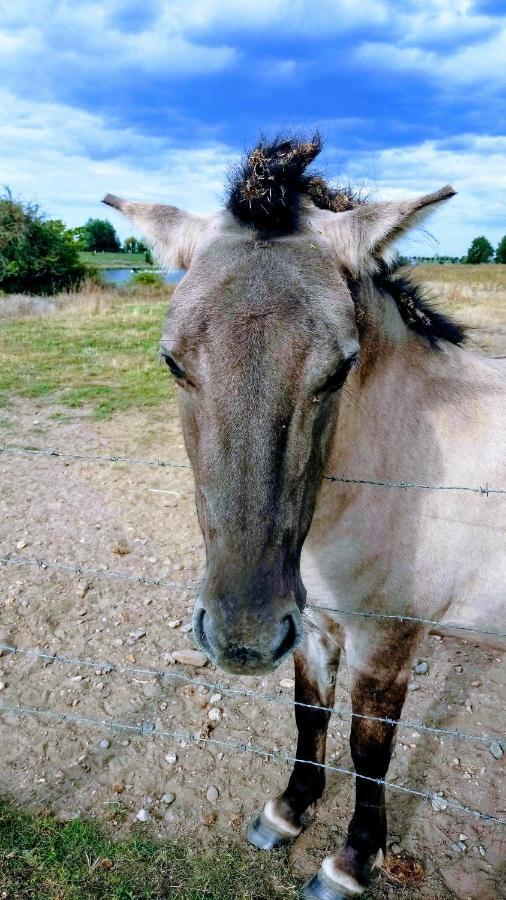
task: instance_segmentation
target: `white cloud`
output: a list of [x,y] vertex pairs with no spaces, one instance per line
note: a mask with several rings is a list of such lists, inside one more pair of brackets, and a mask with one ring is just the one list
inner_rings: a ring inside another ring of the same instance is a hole
[[449,50],[448,46],[441,50],[434,49],[428,50],[413,45],[408,46],[395,43],[365,42],[356,47],[355,58],[372,66],[392,71],[418,72],[443,86],[469,86],[481,84],[497,87],[506,83],[506,25],[491,37],[468,45],[461,45]]
[[413,232],[406,245],[413,254],[428,255],[437,252],[444,254],[461,255],[476,235],[484,232],[495,245],[506,231],[504,211],[506,207],[506,169],[504,162],[506,151],[506,137],[468,134],[458,136],[449,141],[425,141],[417,145],[389,148],[375,153],[369,152],[355,153],[349,163],[347,173],[351,179],[368,187],[378,199],[395,199],[431,192],[450,182],[457,189],[457,195],[441,208],[428,223],[427,230],[435,238],[436,243],[423,231]]
[[192,211],[212,211],[218,207],[222,198],[226,169],[237,157],[229,148],[215,142],[201,148],[188,149],[171,147],[164,139],[143,135],[134,129],[115,127],[102,118],[62,104],[23,101],[6,91],[0,91],[0,184],[9,185],[17,195],[38,202],[50,217],[61,218],[71,226],[82,224],[89,216],[111,217],[123,235],[131,230],[99,203],[107,191],[133,199],[147,199],[174,204]]
[[[163,138],[146,135],[133,128],[122,128],[98,115],[93,115],[68,105],[24,101],[6,91],[0,91],[0,184],[9,184],[18,195],[38,202],[50,216],[64,219],[70,226],[81,224],[90,216],[110,217],[124,238],[131,227],[99,203],[107,191],[126,197],[172,203],[192,211],[212,211],[222,203],[226,170],[238,155],[228,146],[209,140],[205,146],[186,149],[172,146]],[[422,255],[436,251],[458,255],[466,250],[474,236],[484,232],[495,245],[506,230],[503,211],[506,207],[506,137],[469,134],[457,136],[450,141],[428,141],[415,145],[388,148],[377,152],[356,150],[349,158],[346,173],[351,180],[371,188],[374,195],[385,199],[405,197],[435,190],[450,181],[460,193],[436,214],[429,227],[439,242],[438,248],[419,231],[408,241],[411,251]],[[342,160],[343,152],[327,146],[328,169],[332,170],[333,160]]]

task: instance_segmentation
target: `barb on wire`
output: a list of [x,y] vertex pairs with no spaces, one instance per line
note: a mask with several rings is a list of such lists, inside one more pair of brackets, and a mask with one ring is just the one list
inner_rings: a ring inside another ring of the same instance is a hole
[[13,557],[0,557],[0,564],[8,566],[32,566],[42,570],[50,569],[67,572],[72,574],[85,575],[122,580],[139,584],[185,590],[195,587],[193,582],[181,583],[162,578],[154,578],[142,575],[137,575],[107,570],[95,569],[79,565],[47,562],[48,561],[31,557]]
[[[56,563],[30,557],[10,556],[12,557],[0,557],[0,564],[18,567],[29,566],[38,568],[42,570],[49,569],[66,572],[73,574],[115,579],[151,586],[185,590],[194,589],[197,583],[191,582],[181,583],[162,578],[152,578],[148,576],[117,572],[109,570],[94,569],[79,565]],[[460,631],[464,633],[473,633],[506,638],[506,632],[493,631],[477,627],[446,623],[419,617],[370,611],[349,610],[309,603],[307,607],[327,613],[335,612],[340,614],[365,618],[407,621],[453,631]]]
[[[408,788],[386,780],[360,774],[352,770],[311,760],[305,760],[277,751],[273,751],[228,739],[211,738],[184,732],[160,729],[153,723],[130,724],[106,719],[102,720],[86,717],[71,713],[35,707],[23,707],[0,703],[0,711],[20,716],[46,717],[55,720],[137,733],[149,737],[157,737],[177,739],[190,743],[203,743],[216,745],[238,752],[249,753],[293,764],[300,763],[311,765],[339,774],[346,774],[353,778],[367,781],[420,798],[425,801],[431,801],[438,796],[435,792]],[[493,824],[502,826],[506,824],[506,820],[491,814],[475,810],[450,798],[445,798],[447,808]]]
[[351,484],[376,486],[390,488],[408,489],[432,491],[445,491],[468,492],[476,493],[487,496],[491,494],[506,494],[506,489],[489,487],[488,484],[482,487],[443,485],[430,485],[419,483],[404,481],[394,481],[350,478],[338,475],[323,475],[324,479],[333,482]]
[[[111,462],[117,462],[155,467],[164,467],[186,469],[191,469],[190,465],[171,461],[139,459],[115,455],[99,455],[84,453],[60,451],[53,448],[33,448],[13,446],[2,446],[0,450],[0,454],[13,454],[36,455],[57,458],[78,459],[90,461]],[[491,494],[506,494],[506,489],[489,487],[488,483],[484,486],[430,485],[407,481],[395,481],[376,479],[365,479],[351,478],[339,475],[323,475],[325,480],[336,483],[377,486],[389,488],[408,489],[432,491],[450,491],[475,493],[487,496]]]
[[190,677],[184,674],[168,670],[158,670],[147,667],[128,665],[56,654],[30,649],[23,649],[0,641],[0,650],[6,652],[74,666],[80,666],[102,670],[107,674],[112,671],[123,674],[134,674],[173,680],[196,686],[208,688],[214,692],[234,694],[285,706],[296,706],[328,712],[341,718],[358,718],[380,722],[393,726],[419,729],[434,734],[466,741],[490,743],[496,740],[502,741],[502,737],[494,735],[478,735],[454,730],[437,728],[417,721],[397,720],[390,718],[358,713],[342,707],[324,707],[293,700],[274,693],[260,692],[232,687],[215,682]]
[[97,455],[85,453],[59,451],[53,448],[34,449],[25,447],[4,446],[0,448],[0,453],[31,455],[35,455],[71,459],[76,459],[90,461],[96,461],[118,463],[125,463],[139,465],[144,465],[154,467],[165,467],[183,469],[191,469],[190,464],[178,463],[172,461],[139,459],[115,455]]
[[352,610],[333,607],[328,607],[308,602],[307,607],[313,609],[326,613],[336,613],[368,619],[403,621],[427,625],[443,630],[454,631],[458,631],[475,634],[481,634],[499,637],[506,638],[506,632],[494,631],[473,626],[469,626],[440,622],[421,617],[412,616],[401,614],[381,613],[376,611],[362,610]]

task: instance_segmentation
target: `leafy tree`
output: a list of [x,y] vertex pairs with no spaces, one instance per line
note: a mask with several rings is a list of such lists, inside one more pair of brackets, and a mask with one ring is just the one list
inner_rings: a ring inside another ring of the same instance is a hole
[[15,200],[8,189],[0,197],[0,290],[11,293],[27,293],[50,294],[79,285],[88,272],[79,260],[78,251],[71,234],[60,220],[46,220],[36,205]]
[[496,250],[495,257],[495,263],[506,264],[506,234],[500,241]]
[[80,226],[70,229],[69,230],[69,234],[78,250],[87,250],[89,241],[88,234],[87,230],[85,226]]
[[484,236],[479,236],[473,240],[466,257],[466,262],[469,264],[476,264],[487,263],[491,261],[494,255],[494,250],[489,240]]
[[135,237],[131,236],[125,239],[123,246],[124,251],[131,254],[136,254],[142,252],[141,245],[142,247],[142,242]]
[[100,252],[104,251],[117,252],[121,251],[121,243],[112,224],[107,220],[89,218],[85,225],[84,229],[86,236],[87,250]]

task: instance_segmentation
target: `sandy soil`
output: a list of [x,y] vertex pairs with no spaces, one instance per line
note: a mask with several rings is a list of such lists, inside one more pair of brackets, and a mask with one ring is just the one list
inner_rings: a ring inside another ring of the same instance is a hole
[[[0,716],[1,793],[32,810],[50,810],[65,818],[83,813],[117,822],[118,833],[131,826],[139,809],[147,809],[160,836],[192,832],[204,840],[212,829],[243,831],[247,821],[266,798],[283,789],[290,771],[286,764],[218,746],[121,733],[70,723],[4,715]],[[0,455],[1,502],[0,555],[20,555],[192,582],[198,575],[202,561],[202,544],[194,511],[192,478],[190,471],[18,456]],[[164,668],[233,687],[272,692],[289,699],[292,691],[279,682],[293,677],[290,663],[265,679],[230,678],[209,667],[197,670],[170,663],[170,651],[193,646],[192,635],[181,630],[191,620],[193,589],[170,590],[44,570],[0,567],[0,639],[16,645],[122,664]],[[130,723],[151,722],[167,730],[181,730],[293,753],[295,733],[292,708],[220,692],[221,721],[213,723],[208,719],[212,690],[143,675],[52,663],[4,653],[0,660],[1,702],[51,708],[89,717]],[[413,897],[501,898],[506,894],[500,871],[503,831],[467,816],[434,811],[428,803],[392,790],[389,794],[390,841],[401,844],[403,859],[415,858],[425,870]],[[418,656],[429,661],[429,674],[414,677],[421,687],[408,695],[404,718],[482,735],[504,731],[505,672],[498,655],[467,643],[429,637]],[[86,414],[35,405],[32,401],[14,404],[0,424],[0,443],[185,461],[176,408],[94,422]],[[389,776],[397,785],[434,789],[482,811],[504,815],[503,760],[495,760],[485,744],[435,738],[413,728],[401,728]],[[352,810],[353,783],[348,777],[331,776],[315,817],[292,851],[295,872],[308,876],[342,839]],[[330,727],[328,762],[351,767],[347,742],[348,722],[335,716]],[[345,662],[340,671],[336,702],[349,707]],[[369,896],[395,896],[395,873]],[[218,800],[207,800],[208,787],[217,787]],[[169,792],[176,796],[170,806],[160,798]],[[146,633],[135,641],[130,634],[139,628]],[[167,753],[178,755],[175,764],[164,760]],[[168,626],[174,618],[182,621],[178,628]]]

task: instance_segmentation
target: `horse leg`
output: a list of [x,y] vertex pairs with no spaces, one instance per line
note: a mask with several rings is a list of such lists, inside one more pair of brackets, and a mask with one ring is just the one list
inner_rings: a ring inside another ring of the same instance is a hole
[[267,802],[260,815],[249,824],[247,834],[248,841],[259,849],[269,850],[291,843],[302,831],[301,817],[307,809],[321,797],[325,786],[325,769],[311,763],[324,763],[327,731],[330,714],[327,708],[333,706],[335,690],[335,680],[339,662],[340,649],[331,638],[323,633],[310,632],[302,647],[294,652],[295,676],[295,703],[308,704],[318,709],[295,704],[295,716],[298,733],[296,756],[298,760],[294,765],[286,790],[276,798]]
[[351,689],[353,717],[351,726],[350,741],[351,752],[357,777],[355,781],[355,810],[349,826],[345,845],[339,852],[325,859],[318,874],[305,886],[302,896],[306,900],[339,900],[360,895],[366,888],[373,870],[382,865],[386,848],[387,827],[384,785],[368,779],[384,779],[390,763],[395,726],[359,716],[371,716],[399,720],[406,694],[414,642],[409,635],[398,633],[394,643],[386,640],[364,669],[351,669]]

